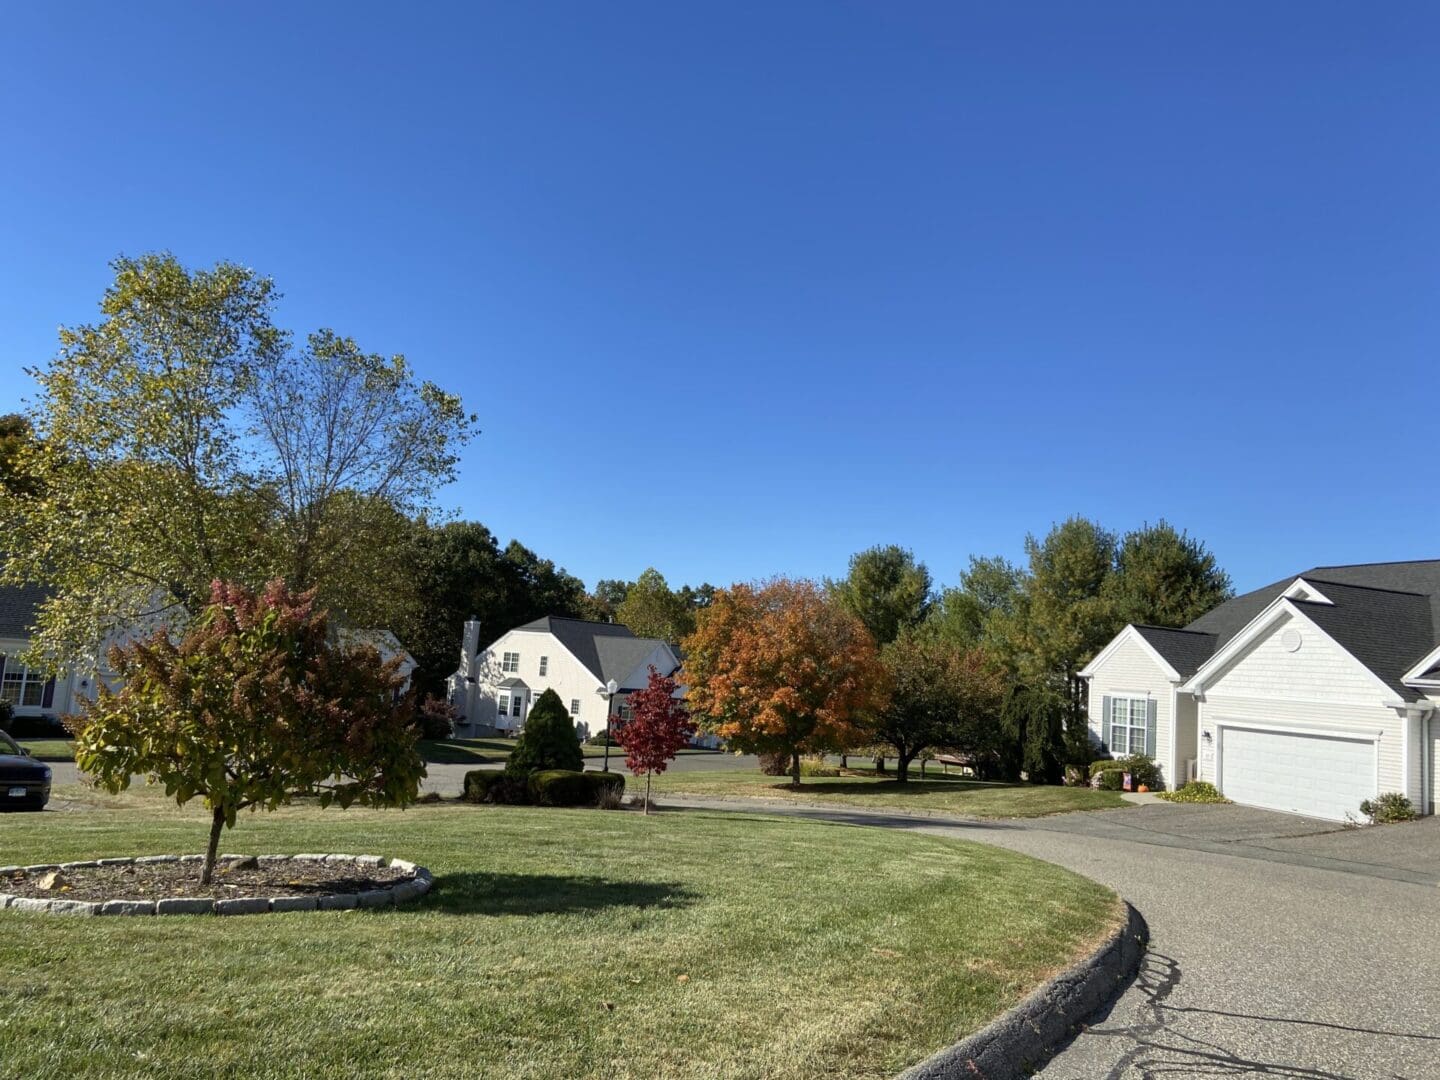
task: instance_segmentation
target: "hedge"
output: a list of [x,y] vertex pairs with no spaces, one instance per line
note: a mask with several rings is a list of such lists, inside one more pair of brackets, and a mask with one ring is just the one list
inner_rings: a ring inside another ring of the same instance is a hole
[[528,786],[529,795],[536,804],[544,806],[595,806],[605,788],[612,788],[617,794],[624,793],[625,775],[611,772],[560,770],[543,770],[530,774]]
[[473,770],[465,773],[463,785],[463,798],[468,802],[516,805],[524,805],[531,802],[525,777],[517,777],[498,770]]
[[1101,788],[1108,790],[1119,790],[1123,784],[1122,780],[1115,781],[1116,786],[1110,787],[1105,774],[1112,773],[1122,774],[1128,771],[1131,775],[1133,789],[1143,784],[1152,791],[1159,791],[1163,786],[1160,771],[1153,759],[1143,755],[1132,755],[1127,757],[1095,760],[1089,767],[1089,774],[1092,780],[1098,776],[1102,777]]

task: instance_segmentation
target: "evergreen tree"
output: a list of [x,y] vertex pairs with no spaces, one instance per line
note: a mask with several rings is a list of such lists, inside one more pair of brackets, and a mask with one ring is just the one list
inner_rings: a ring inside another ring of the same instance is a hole
[[516,745],[505,767],[505,772],[512,775],[523,775],[542,770],[556,769],[583,770],[583,753],[575,727],[562,701],[554,690],[547,689],[532,706]]

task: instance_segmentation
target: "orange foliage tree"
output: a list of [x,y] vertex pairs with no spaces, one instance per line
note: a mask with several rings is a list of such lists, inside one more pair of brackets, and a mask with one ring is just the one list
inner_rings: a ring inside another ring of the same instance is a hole
[[788,755],[793,785],[800,782],[800,754],[839,750],[866,740],[864,720],[882,701],[886,676],[871,635],[857,617],[842,608],[813,582],[778,578],[759,585],[739,585],[717,591],[711,604],[700,612],[696,630],[684,640],[685,658],[682,673],[689,709],[703,724],[744,752]]

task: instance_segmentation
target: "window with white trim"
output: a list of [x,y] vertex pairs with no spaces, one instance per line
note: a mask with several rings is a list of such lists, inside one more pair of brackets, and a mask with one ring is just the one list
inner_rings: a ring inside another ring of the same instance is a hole
[[504,652],[502,658],[502,672],[507,673],[518,673],[520,662],[520,654],[517,652]]
[[509,694],[501,694],[498,698],[498,709],[497,711],[499,716],[504,716],[508,714],[509,706]]
[[570,714],[573,716],[579,716],[581,704],[580,699],[571,699],[570,704]]
[[48,675],[29,668],[12,660],[6,665],[0,689],[0,698],[16,707],[37,707],[42,705],[44,685],[48,679]]
[[548,656],[541,656],[539,660],[539,668],[538,672],[539,676],[543,677],[547,675],[548,665]]
[[518,694],[512,697],[511,704],[511,713],[512,717],[520,717],[522,714],[522,696]]
[[1111,697],[1109,704],[1110,715],[1107,719],[1108,743],[1111,753],[1117,757],[1132,754],[1146,754],[1146,738],[1148,718],[1148,699],[1144,697]]

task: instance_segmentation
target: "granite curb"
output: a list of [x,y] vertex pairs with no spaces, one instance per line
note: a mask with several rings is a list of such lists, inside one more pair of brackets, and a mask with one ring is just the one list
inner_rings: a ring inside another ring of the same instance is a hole
[[[350,862],[364,868],[385,867],[414,875],[390,886],[356,893],[336,893],[304,897],[244,897],[225,899],[177,897],[148,901],[119,898],[93,902],[58,898],[21,897],[0,891],[0,910],[30,911],[61,915],[147,916],[185,914],[235,915],[324,910],[347,910],[359,907],[379,908],[397,905],[423,896],[432,888],[434,877],[428,869],[405,860],[371,855],[302,854],[257,856],[265,864],[288,861]],[[161,855],[0,868],[4,872],[44,873],[55,870],[176,862],[199,862],[204,856]],[[243,855],[224,855],[221,859],[241,859]]]
[[986,1027],[903,1072],[897,1080],[1021,1080],[1032,1075],[1045,1060],[1080,1028],[1081,1024],[1121,990],[1137,970],[1148,940],[1148,926],[1135,908],[1125,902],[1126,920],[1095,952],[1070,969],[1055,977]]

